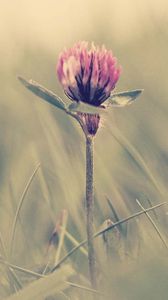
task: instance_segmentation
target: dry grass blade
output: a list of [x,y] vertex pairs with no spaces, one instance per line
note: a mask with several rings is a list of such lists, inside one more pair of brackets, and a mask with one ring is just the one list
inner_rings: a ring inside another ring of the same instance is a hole
[[23,202],[25,198],[26,193],[27,193],[30,186],[40,166],[40,163],[39,163],[32,174],[21,196],[16,212],[13,223],[11,232],[10,245],[10,252],[9,250],[10,256],[12,255],[14,240],[15,236],[16,226],[18,218]]
[[3,255],[6,256],[7,252],[6,254],[6,249],[3,239],[1,232],[0,233],[0,243]]
[[45,277],[45,275],[29,270],[13,264],[9,263],[9,262],[2,259],[0,259],[0,264],[2,264],[6,265],[15,270],[19,271],[28,275],[30,275],[34,277],[39,278]]
[[[148,203],[148,205],[152,207],[152,205],[153,205],[151,200],[147,197],[145,199]],[[158,219],[157,213],[156,213],[154,209],[153,212],[152,212],[155,218]]]
[[155,187],[158,192],[163,196],[163,193],[162,188],[148,167],[146,163],[140,154],[136,149],[122,134],[117,128],[113,129],[112,134],[113,136],[116,140],[122,147],[126,148],[126,149],[132,157],[139,165],[144,171],[147,175]]
[[44,299],[52,295],[56,294],[65,289],[69,286],[67,282],[66,283],[67,278],[74,274],[74,273],[73,269],[69,266],[64,266],[58,270],[54,273],[46,276],[45,277],[40,279],[33,282],[17,293],[6,299],[9,300],[39,300]]
[[106,196],[107,202],[113,214],[114,220],[116,222],[120,221],[120,220],[116,212],[115,208],[114,208],[112,203],[110,199],[107,197]]
[[[119,218],[117,213],[111,201],[108,197],[106,197],[107,201],[108,204],[112,212],[113,216],[112,220],[115,222],[119,222],[120,220],[120,218]],[[120,225],[118,226],[121,233],[123,233],[122,226]]]
[[9,268],[9,275],[14,283],[16,288],[15,290],[17,291],[23,287],[22,283],[21,282],[18,277],[14,271],[10,266]]
[[[78,246],[80,243],[76,240],[77,239],[73,237],[72,234],[70,234],[66,229],[65,234],[65,235],[69,240],[69,241],[73,242],[71,243],[75,245],[73,246]],[[87,251],[84,247],[80,247],[81,253],[82,253],[87,257],[88,256],[88,252]]]
[[[153,211],[151,210],[156,209],[162,206],[168,204],[165,202],[159,204],[149,208],[145,210],[143,210],[132,215],[113,224],[107,228],[98,232],[93,235],[93,238],[95,238],[110,230],[111,230],[117,226],[118,226],[126,222],[143,214],[146,212]],[[83,241],[80,244],[69,251],[68,254],[65,255],[54,267],[51,272],[53,272],[63,263],[82,246],[86,244],[87,243],[87,239]]]
[[163,243],[167,250],[168,250],[168,245],[164,237],[155,223],[151,217],[148,212],[146,212],[144,207],[142,205],[138,199],[136,199],[137,204],[144,210],[145,214],[150,222],[153,226],[157,233],[160,239]]
[[63,246],[65,234],[66,228],[67,223],[68,215],[66,210],[64,210],[62,214],[62,225],[60,237],[57,250],[56,249],[55,262],[56,265],[58,261],[61,253],[61,250]]
[[[8,270],[7,273],[9,280],[10,284],[12,285],[15,290],[22,288],[22,285],[18,277],[14,271],[10,266],[8,266]],[[3,254],[4,257],[7,258],[7,253],[5,245],[3,239],[1,232],[0,235],[0,242]]]
[[69,286],[76,288],[78,288],[89,292],[99,295],[106,296],[108,296],[103,293],[97,290],[90,288],[89,288],[85,286],[74,283],[68,281],[66,282],[70,285]]

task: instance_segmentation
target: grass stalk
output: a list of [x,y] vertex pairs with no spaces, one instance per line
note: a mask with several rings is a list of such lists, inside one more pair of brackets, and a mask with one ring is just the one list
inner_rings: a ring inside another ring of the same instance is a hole
[[40,164],[38,164],[31,176],[28,182],[27,183],[25,188],[23,192],[19,201],[19,202],[15,215],[13,223],[11,232],[10,245],[10,257],[12,254],[14,243],[15,234],[17,221],[18,221],[19,214],[23,204],[25,197],[32,182],[40,166]]
[[142,205],[138,199],[136,199],[137,204],[141,207],[142,210],[144,210],[145,214],[150,222],[154,228],[160,239],[167,250],[168,250],[168,244],[163,235],[156,224],[155,223],[152,218],[149,214],[149,213],[145,211],[145,209]]

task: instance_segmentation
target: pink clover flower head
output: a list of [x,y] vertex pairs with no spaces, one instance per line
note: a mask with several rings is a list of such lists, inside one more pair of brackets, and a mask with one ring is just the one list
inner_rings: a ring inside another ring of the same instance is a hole
[[102,47],[96,46],[92,43],[90,49],[87,42],[83,41],[76,44],[70,49],[66,49],[60,54],[57,66],[57,70],[58,78],[64,89],[65,94],[72,100],[77,101],[81,101],[95,106],[99,106],[109,97],[111,92],[115,87],[120,75],[121,71],[121,67],[117,67],[117,61],[112,52],[108,50],[103,46]]

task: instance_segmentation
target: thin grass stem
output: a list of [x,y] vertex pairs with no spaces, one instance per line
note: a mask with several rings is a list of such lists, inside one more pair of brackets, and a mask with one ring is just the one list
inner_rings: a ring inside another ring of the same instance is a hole
[[19,202],[14,219],[11,232],[10,245],[9,252],[10,256],[12,255],[14,242],[16,227],[16,225],[18,220],[19,214],[23,204],[25,197],[32,182],[40,166],[40,162],[36,167],[31,176],[28,182],[27,183],[25,188],[23,192],[19,201]]
[[55,259],[55,263],[56,265],[59,260],[60,254],[61,254],[61,250],[63,246],[65,234],[67,222],[68,217],[67,213],[68,212],[64,210],[63,212],[62,219],[62,225],[61,232],[59,240],[58,247],[56,251]]
[[160,231],[158,227],[153,220],[147,211],[145,211],[145,209],[142,205],[138,199],[136,199],[137,204],[141,207],[142,210],[144,210],[145,214],[150,222],[154,228],[163,244],[166,248],[168,251],[168,245],[163,235]]

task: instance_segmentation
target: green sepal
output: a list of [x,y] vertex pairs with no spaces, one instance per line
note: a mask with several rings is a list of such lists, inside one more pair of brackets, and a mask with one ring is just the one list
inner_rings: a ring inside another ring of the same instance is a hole
[[100,114],[104,112],[105,110],[103,106],[98,106],[100,107],[95,106],[82,102],[81,101],[77,102],[74,101],[73,103],[68,106],[68,109],[72,112],[78,112],[92,114]]

